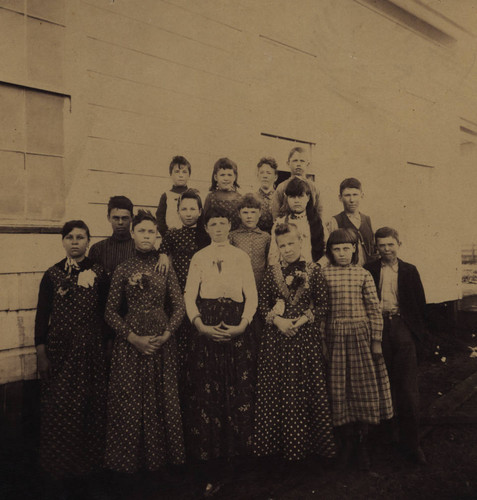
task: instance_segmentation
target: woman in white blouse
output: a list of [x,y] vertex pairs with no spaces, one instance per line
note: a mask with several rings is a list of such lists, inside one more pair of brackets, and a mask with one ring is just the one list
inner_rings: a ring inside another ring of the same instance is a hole
[[249,256],[244,251],[230,245],[228,238],[231,222],[227,214],[211,209],[205,216],[206,229],[211,238],[212,243],[195,254],[191,261],[185,291],[185,300],[187,313],[196,333],[192,340],[187,365],[187,378],[185,399],[188,403],[185,413],[186,444],[189,456],[198,460],[208,461],[206,474],[208,495],[217,488],[220,468],[214,459],[244,456],[250,454],[252,439],[252,403],[254,387],[254,344],[249,326],[257,309],[257,293],[254,276]]

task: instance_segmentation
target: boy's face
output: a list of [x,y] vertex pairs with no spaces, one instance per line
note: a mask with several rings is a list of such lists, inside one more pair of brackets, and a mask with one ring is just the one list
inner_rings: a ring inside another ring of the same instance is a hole
[[126,237],[129,233],[132,220],[132,216],[129,210],[123,209],[113,208],[108,216],[108,220],[111,224],[113,230],[113,234],[118,237]]
[[145,220],[135,226],[131,233],[135,243],[136,249],[145,252],[151,251],[154,247],[157,237],[157,228],[155,224],[149,220]]
[[189,168],[185,165],[174,165],[172,169],[171,176],[172,181],[174,186],[181,187],[186,186],[188,181],[190,177]]
[[397,255],[400,244],[394,237],[390,236],[383,238],[377,238],[376,245],[379,253],[383,262],[388,263],[394,263],[397,259]]
[[256,208],[251,208],[245,207],[240,210],[240,216],[242,224],[247,228],[252,229],[256,227],[260,216],[260,210]]
[[289,166],[292,175],[300,177],[305,177],[307,168],[309,164],[309,159],[306,153],[295,152],[292,156],[287,162]]
[[267,189],[273,186],[276,181],[278,177],[275,170],[271,166],[267,164],[263,164],[258,170],[257,175],[261,186]]
[[300,257],[301,253],[301,240],[297,230],[293,229],[291,232],[280,235],[276,237],[276,242],[281,256],[286,262],[290,263],[296,261]]
[[339,198],[343,205],[345,212],[350,213],[356,213],[359,209],[360,202],[363,197],[363,193],[360,189],[354,188],[345,188],[339,196]]
[[287,202],[291,211],[296,214],[303,213],[306,209],[306,207],[310,198],[309,194],[304,193],[300,196],[293,196],[295,197],[287,196]]
[[226,241],[228,237],[230,231],[231,225],[230,221],[225,217],[212,217],[208,222],[206,226],[206,230],[210,237],[213,242],[217,243],[221,243]]

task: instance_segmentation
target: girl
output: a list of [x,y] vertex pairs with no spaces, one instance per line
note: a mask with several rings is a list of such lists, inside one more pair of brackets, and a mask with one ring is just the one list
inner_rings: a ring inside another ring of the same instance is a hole
[[106,277],[102,267],[85,256],[91,238],[87,225],[82,220],[73,220],[65,223],[61,232],[67,257],[48,269],[41,280],[35,324],[35,340],[41,384],[41,427],[40,460],[42,466],[48,473],[57,478],[82,475],[100,467],[104,450],[106,378],[102,341],[103,314],[106,290]]
[[[178,204],[178,213],[183,225],[181,229],[172,229],[167,232],[164,237],[159,251],[161,256],[169,256],[174,269],[177,274],[179,285],[183,293],[184,291],[191,260],[195,253],[206,246],[210,243],[210,238],[205,230],[202,213],[202,203],[198,191],[194,189],[188,189],[179,197]],[[185,317],[176,334],[176,339],[178,351],[179,372],[181,380],[185,369],[185,361],[189,348],[191,329],[190,321]],[[162,273],[164,268],[160,268]]]
[[[154,247],[157,236],[156,220],[149,211],[140,210],[132,222],[132,235],[136,249],[136,255],[118,266],[114,272],[106,309],[106,320],[116,333],[112,358],[108,399],[108,421],[105,463],[107,467],[116,471],[132,473],[143,467],[151,472],[168,463],[180,464],[184,459],[183,437],[177,385],[177,365],[175,343],[171,336],[180,324],[184,314],[182,295],[173,268],[169,270],[166,276],[153,272],[158,257]],[[172,313],[169,318],[164,311],[164,304],[167,299],[172,303]],[[127,308],[127,313],[124,318],[119,314],[123,301]]]
[[340,466],[346,467],[354,445],[357,444],[357,456],[360,469],[365,470],[369,469],[369,458],[366,447],[367,429],[368,424],[378,424],[381,420],[390,419],[393,414],[389,382],[382,354],[381,344],[383,321],[378,297],[373,279],[369,272],[357,265],[358,254],[357,247],[358,241],[355,233],[346,229],[339,229],[331,233],[327,243],[327,254],[331,265],[321,270],[330,290],[331,312],[328,318],[326,334],[330,360],[330,372],[329,381],[332,405],[333,424],[340,435],[342,444],[340,460]]
[[[278,224],[291,222],[296,225],[301,236],[302,242],[302,255],[307,262],[317,262],[321,263],[320,259],[324,256],[325,244],[325,237],[323,224],[314,207],[309,184],[305,181],[295,176],[288,184],[285,191],[288,214],[282,217],[278,217],[272,230],[272,235]],[[279,252],[274,238],[272,238],[269,254],[269,265],[273,265],[279,263]]]
[[301,255],[301,238],[294,224],[277,224],[274,235],[280,254],[280,263],[269,267],[260,288],[259,299],[259,310],[266,323],[262,338],[258,362],[258,374],[254,448],[257,455],[279,455],[288,460],[300,460],[311,454],[318,454],[330,458],[334,453],[333,431],[324,371],[322,347],[325,319],[328,309],[328,293],[327,286],[316,264],[305,262]]
[[212,208],[217,209],[226,214],[231,221],[231,230],[237,229],[240,225],[240,218],[238,212],[237,206],[242,196],[236,191],[239,187],[238,180],[238,169],[236,163],[227,158],[220,158],[215,164],[213,170],[210,191],[205,201],[204,208],[205,213]]
[[[212,209],[205,215],[206,229],[212,240],[211,244],[198,252],[192,258],[185,291],[185,300],[187,313],[196,331],[192,339],[187,368],[187,390],[188,404],[185,418],[188,435],[187,441],[191,457],[198,460],[208,460],[241,456],[250,453],[252,429],[252,400],[254,383],[252,338],[249,327],[257,306],[257,293],[250,259],[244,251],[230,245],[228,239],[231,223],[227,215]],[[209,483],[206,489],[207,494],[216,487],[213,483],[218,477],[218,463],[210,463],[206,475]]]

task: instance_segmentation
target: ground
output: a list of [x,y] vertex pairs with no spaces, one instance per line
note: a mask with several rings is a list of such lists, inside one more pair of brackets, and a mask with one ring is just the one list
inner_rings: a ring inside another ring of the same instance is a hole
[[[310,460],[283,468],[268,460],[261,462],[248,461],[240,474],[226,476],[224,485],[213,498],[230,500],[255,499],[259,500],[336,499],[477,499],[477,396],[475,395],[458,410],[467,416],[466,423],[450,421],[446,424],[424,427],[426,433],[422,439],[422,446],[430,463],[426,466],[416,466],[405,459],[394,446],[382,444],[378,430],[374,429],[370,445],[372,460],[371,472],[364,473],[352,468],[345,473],[337,471],[329,464],[324,464],[317,460]],[[434,320],[439,326],[423,351],[419,379],[422,415],[425,422],[433,401],[450,391],[477,370],[477,358],[471,358],[468,346],[477,346],[477,313],[461,314],[461,324],[450,332],[445,315]],[[198,498],[199,484],[193,474],[173,471],[166,480],[160,475],[136,476],[126,482],[103,473],[98,484],[87,493],[79,493],[76,498],[93,499],[153,499],[182,500]],[[11,437],[3,441],[11,445],[3,448],[1,469],[4,473],[4,489],[0,491],[0,498],[45,499],[55,498],[51,493],[45,494],[35,466],[35,435],[28,439],[19,440]],[[29,430],[34,434],[34,426]]]

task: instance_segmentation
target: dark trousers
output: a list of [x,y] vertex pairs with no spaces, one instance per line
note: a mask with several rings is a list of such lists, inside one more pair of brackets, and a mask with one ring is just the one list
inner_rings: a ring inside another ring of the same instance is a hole
[[417,378],[417,359],[415,343],[411,332],[400,316],[392,316],[391,318],[385,317],[384,324],[382,345],[383,353],[390,381],[393,402],[399,434],[399,441],[401,445],[411,452],[415,451],[419,444],[418,432],[419,418],[419,396]]

